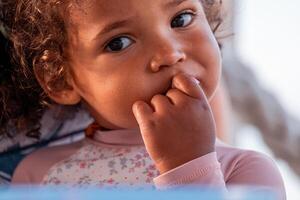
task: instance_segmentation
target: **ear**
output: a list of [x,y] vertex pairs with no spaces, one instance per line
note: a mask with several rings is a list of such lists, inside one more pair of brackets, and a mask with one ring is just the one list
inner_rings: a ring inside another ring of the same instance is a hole
[[[74,87],[74,83],[73,79],[70,74],[66,73],[64,78],[66,79],[64,81],[60,80],[56,80],[58,82],[53,84],[53,77],[48,73],[34,68],[34,72],[37,79],[44,91],[52,100],[59,104],[66,105],[74,105],[80,102],[81,98],[81,97]],[[53,87],[54,84],[57,87]]]

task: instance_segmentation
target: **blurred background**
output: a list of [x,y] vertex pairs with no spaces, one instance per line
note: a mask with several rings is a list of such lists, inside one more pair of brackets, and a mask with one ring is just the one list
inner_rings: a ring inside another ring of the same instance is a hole
[[[227,38],[224,44],[224,70],[225,80],[231,100],[231,107],[235,112],[230,119],[232,122],[227,140],[236,146],[243,148],[251,149],[266,153],[275,159],[283,176],[287,192],[288,199],[299,199],[300,193],[300,125],[300,86],[299,82],[300,66],[300,61],[299,57],[300,49],[300,14],[299,10],[300,6],[300,1],[296,0],[225,0],[226,8],[225,15],[230,19],[226,23],[224,30],[228,31],[228,28],[234,35]],[[238,78],[232,74],[238,74],[244,78]],[[247,93],[243,93],[246,89]]]
[[[223,49],[223,86],[229,101],[223,102],[227,112],[224,116],[225,122],[222,139],[235,146],[262,152],[270,156],[276,161],[285,183],[288,200],[299,199],[300,193],[300,102],[300,87],[298,83],[300,71],[300,60],[298,54],[300,50],[300,11],[300,0],[223,0],[225,20],[219,33]],[[57,108],[47,111],[41,120],[41,138],[26,137],[26,129],[25,134],[11,135],[0,134],[0,184],[8,185],[14,170],[21,159],[34,150],[43,146],[70,143],[82,138],[84,129],[91,121],[90,116],[83,111],[72,108]],[[1,39],[1,44],[5,42],[3,29],[1,23],[6,21],[5,15],[6,10],[2,9],[0,13],[0,31],[3,35]],[[2,53],[0,53],[0,61],[4,61]],[[7,63],[0,63],[1,64],[5,67]]]

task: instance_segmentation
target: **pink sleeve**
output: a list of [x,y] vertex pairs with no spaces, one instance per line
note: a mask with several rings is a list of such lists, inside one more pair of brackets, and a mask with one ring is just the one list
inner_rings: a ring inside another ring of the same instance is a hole
[[217,159],[216,152],[213,152],[193,160],[184,164],[165,173],[153,179],[154,182],[157,188],[163,189],[165,188],[169,188],[176,185],[187,184],[204,184],[209,186],[220,187],[225,187],[225,184],[222,172],[220,168],[220,164]]
[[[155,186],[159,189],[165,189],[170,188],[173,186],[185,184],[210,186],[219,188],[225,191],[227,191],[229,185],[240,185],[266,187],[278,193],[280,200],[286,199],[285,191],[283,181],[279,172],[275,164],[271,159],[264,155],[253,151],[249,151],[245,154],[243,154],[242,158],[238,158],[229,162],[228,168],[233,168],[233,170],[228,170],[231,174],[223,174],[221,170],[219,160],[218,162],[216,152],[213,152],[193,160],[175,168],[153,179]],[[227,181],[223,178],[227,176]]]

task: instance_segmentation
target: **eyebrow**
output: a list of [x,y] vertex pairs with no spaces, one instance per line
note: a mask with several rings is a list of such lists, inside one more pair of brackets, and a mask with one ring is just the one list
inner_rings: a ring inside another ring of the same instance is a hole
[[185,2],[189,0],[172,0],[170,1],[164,5],[164,8],[173,7],[180,5],[180,4]]
[[[116,21],[104,26],[104,28],[92,39],[95,40],[101,35],[103,35],[110,32],[111,31],[118,28],[125,27],[132,22],[132,19],[136,18],[136,16],[132,16],[126,19]],[[173,7],[177,6],[184,2],[189,1],[187,0],[172,0],[162,6],[165,8],[172,7]]]
[[131,16],[133,17],[130,17],[126,19],[116,21],[104,26],[104,28],[95,36],[93,40],[97,39],[99,36],[107,33],[115,29],[119,28],[124,27],[131,23],[132,19],[136,17],[135,16]]

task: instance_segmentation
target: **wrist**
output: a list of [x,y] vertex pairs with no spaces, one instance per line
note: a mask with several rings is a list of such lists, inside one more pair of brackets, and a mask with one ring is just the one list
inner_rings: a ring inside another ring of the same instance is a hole
[[188,162],[200,157],[201,157],[207,154],[211,153],[215,151],[216,150],[212,149],[211,150],[197,154],[191,155],[191,154],[183,156],[184,157],[175,156],[171,158],[167,158],[159,160],[156,164],[155,163],[157,169],[159,170],[160,174],[166,173],[167,172]]

